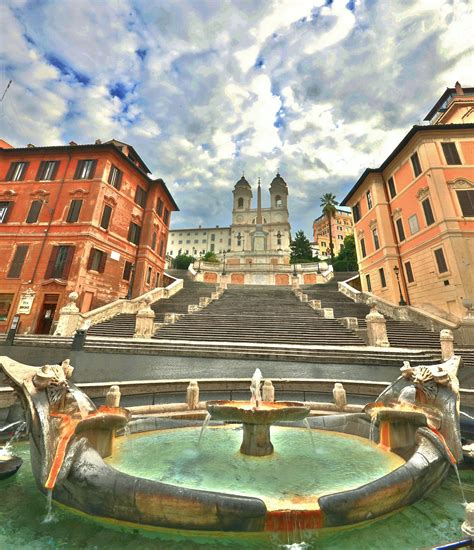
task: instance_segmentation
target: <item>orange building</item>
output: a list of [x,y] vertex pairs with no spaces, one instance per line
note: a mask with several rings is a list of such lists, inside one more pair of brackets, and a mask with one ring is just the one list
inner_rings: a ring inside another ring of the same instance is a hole
[[362,288],[393,303],[408,304],[455,321],[467,316],[463,301],[474,299],[474,88],[463,88],[457,83],[455,88],[448,88],[425,119],[429,124],[414,126],[379,168],[366,170],[341,203],[352,207],[355,226],[355,236]]
[[115,140],[87,145],[78,145],[72,142],[67,146],[59,146],[15,148],[0,139],[0,332],[5,332],[10,328],[13,316],[20,313],[20,333],[48,333],[72,290],[79,294],[78,304],[83,313],[118,298],[139,295],[161,284],[171,212],[178,209],[164,182],[149,178],[150,171],[133,147]]
[[[336,215],[331,221],[331,226],[333,242],[334,255],[338,255],[344,242],[344,238],[348,235],[353,233],[352,213],[336,207]],[[313,225],[313,241],[312,245],[314,252],[321,258],[326,258],[330,256],[329,224],[326,216],[324,214],[314,220]]]

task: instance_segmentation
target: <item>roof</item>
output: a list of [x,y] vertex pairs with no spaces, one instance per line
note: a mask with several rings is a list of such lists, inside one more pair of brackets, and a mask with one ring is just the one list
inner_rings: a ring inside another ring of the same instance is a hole
[[241,187],[248,187],[250,190],[251,188],[251,187],[247,180],[246,180],[244,175],[242,175],[242,176],[236,183],[234,187],[234,188]]
[[[336,208],[336,212],[340,214],[352,216],[352,212],[351,212],[350,208],[346,207],[341,208],[337,206]],[[327,217],[325,214],[321,214],[320,216],[315,219],[314,218],[313,224],[320,220]]]
[[[108,149],[116,152],[137,171],[151,183],[158,183],[163,189],[165,193],[170,200],[176,211],[179,211],[179,207],[173,198],[164,181],[160,178],[154,180],[148,176],[149,171],[145,164],[142,162],[148,173],[135,164],[131,158],[125,154],[117,144],[123,143],[115,140],[111,140],[108,142],[103,143],[85,144],[61,145],[14,148],[16,147],[2,149],[0,146],[0,154],[11,154],[17,151],[39,152],[44,151],[50,151],[70,149],[78,150],[85,149]],[[132,149],[141,162],[140,158],[133,148],[127,144],[122,144]]]
[[196,231],[208,231],[227,230],[231,230],[230,226],[214,226],[212,227],[206,227],[182,228],[170,229],[170,233],[173,232]]
[[287,187],[287,183],[285,181],[281,176],[279,172],[278,172],[273,180],[272,179],[271,186],[272,186],[275,184],[281,184]]
[[[423,120],[430,121],[441,108],[443,105],[450,97],[454,95],[459,97],[463,97],[463,95],[457,93],[456,88],[446,88],[445,92],[442,95]],[[464,95],[470,95],[474,94],[474,87],[468,87],[466,88],[462,88]]]
[[474,130],[474,123],[470,123],[468,124],[456,124],[434,125],[414,125],[411,129],[392,152],[378,168],[366,168],[365,170],[346,196],[339,204],[345,207],[347,202],[362,184],[368,175],[372,173],[381,173],[409,142],[417,133],[429,131],[434,132],[445,132],[455,130]]
[[151,171],[147,166],[139,155],[134,148],[134,147],[124,142],[119,141],[114,139],[104,142],[106,144],[110,143],[114,145],[121,150],[121,146],[126,146],[132,154],[132,160],[137,160],[144,168],[147,173],[151,173]]

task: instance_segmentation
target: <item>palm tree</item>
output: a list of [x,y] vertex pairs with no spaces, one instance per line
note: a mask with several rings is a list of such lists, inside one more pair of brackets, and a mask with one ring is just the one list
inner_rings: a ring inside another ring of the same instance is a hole
[[335,218],[336,212],[336,206],[339,204],[336,200],[336,196],[332,193],[325,193],[321,198],[321,205],[323,214],[326,216],[328,222],[329,230],[330,254],[331,260],[331,264],[334,260],[334,249],[332,231],[332,218]]

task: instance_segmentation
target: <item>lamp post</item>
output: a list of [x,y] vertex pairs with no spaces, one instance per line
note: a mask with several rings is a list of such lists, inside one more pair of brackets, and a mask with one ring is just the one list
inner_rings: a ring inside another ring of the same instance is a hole
[[293,271],[292,275],[295,279],[297,277],[296,266],[295,262],[293,265]]
[[399,305],[402,306],[406,306],[407,304],[404,299],[402,293],[399,278],[399,270],[398,266],[394,266],[393,270],[396,276],[399,292]]
[[197,273],[200,273],[201,271],[201,267],[202,255],[200,255],[199,258],[198,262],[198,266]]
[[226,253],[224,250],[223,255],[223,266],[222,275],[226,275],[226,262],[225,264],[226,260]]

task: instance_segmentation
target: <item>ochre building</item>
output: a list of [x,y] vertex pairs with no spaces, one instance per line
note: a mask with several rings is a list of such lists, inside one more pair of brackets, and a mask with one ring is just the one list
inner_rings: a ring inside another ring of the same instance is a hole
[[[331,218],[331,227],[332,233],[334,254],[336,255],[340,252],[346,236],[353,233],[352,213],[336,207],[335,216]],[[312,245],[314,253],[321,258],[328,258],[330,254],[329,223],[326,215],[323,214],[314,220],[313,225],[313,241]]]
[[20,333],[50,333],[71,290],[79,294],[78,304],[83,313],[116,299],[139,295],[161,284],[162,280],[171,212],[178,209],[164,182],[150,177],[150,171],[133,147],[115,140],[102,143],[98,140],[95,144],[58,146],[15,148],[0,139],[0,333],[8,330],[15,315],[20,315]]
[[414,126],[379,168],[366,170],[341,203],[352,207],[355,229],[356,245],[363,290],[368,291],[393,303],[408,304],[455,321],[467,317],[466,303],[474,298],[474,88],[462,88],[458,82],[454,88],[448,88],[425,118],[427,124]]

